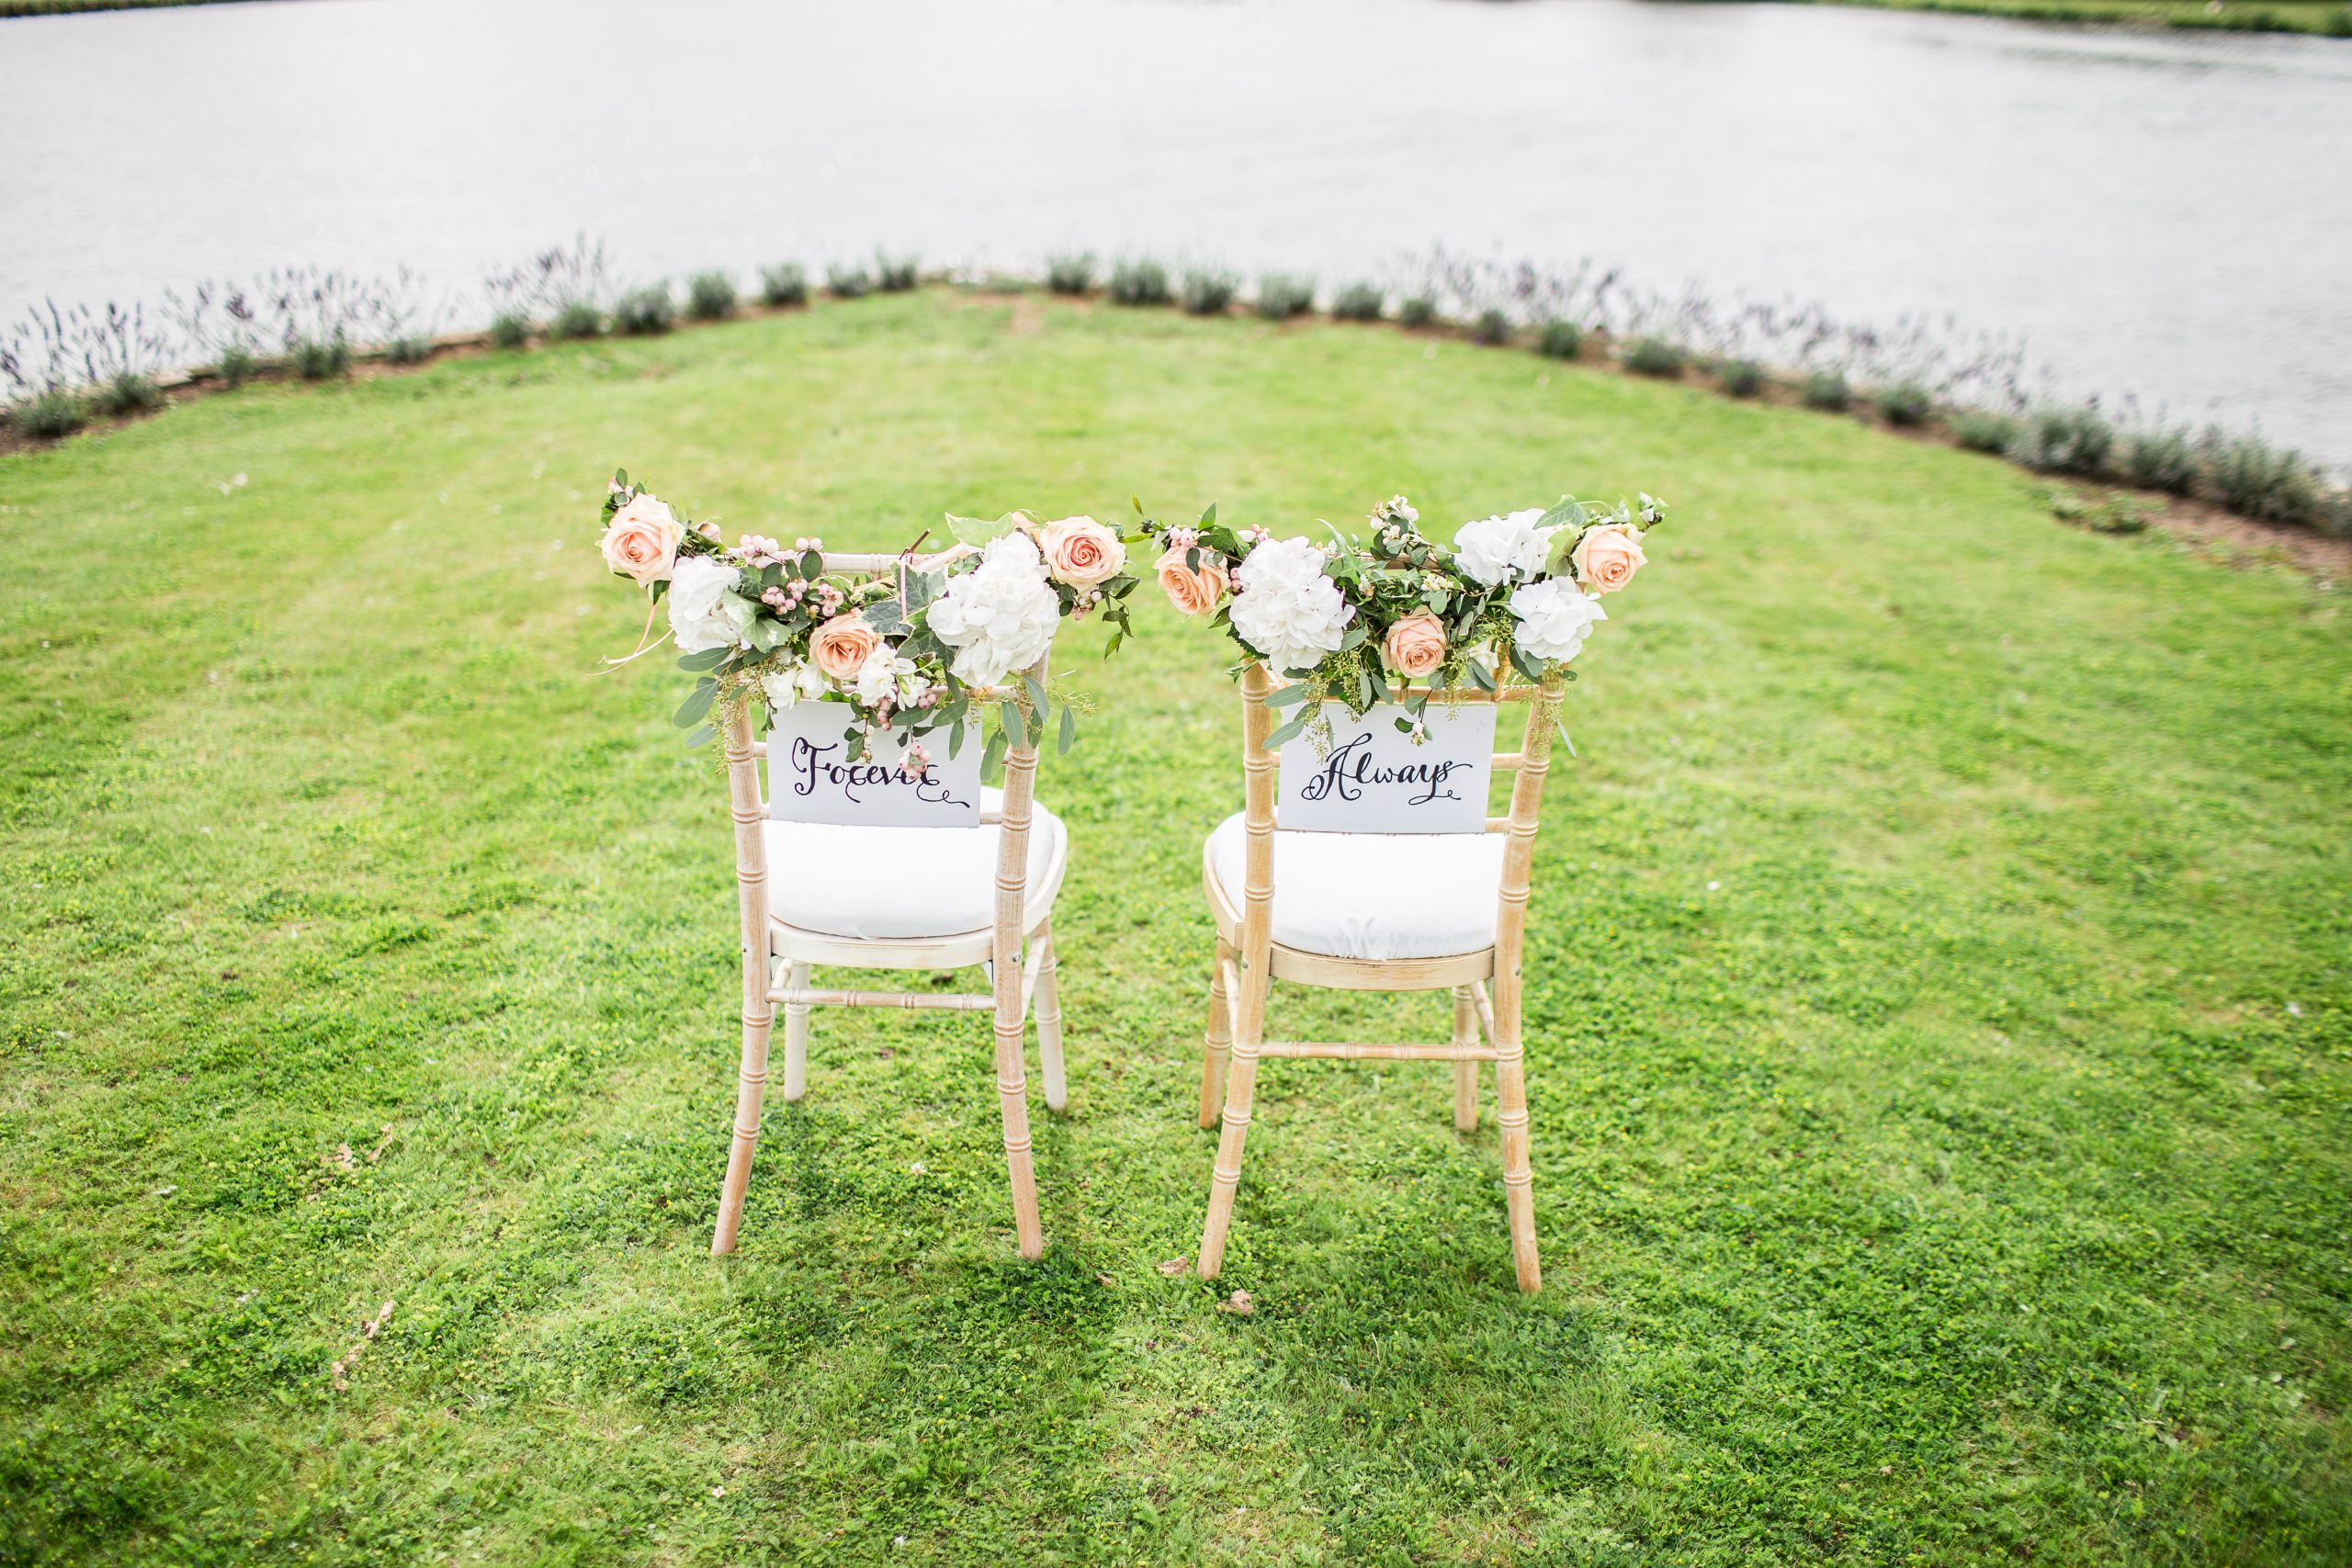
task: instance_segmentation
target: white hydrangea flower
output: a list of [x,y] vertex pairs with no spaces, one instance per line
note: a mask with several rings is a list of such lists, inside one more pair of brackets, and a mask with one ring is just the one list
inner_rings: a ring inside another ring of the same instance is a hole
[[952,579],[929,611],[928,625],[944,643],[958,651],[949,667],[958,679],[972,686],[1000,683],[1011,671],[1031,667],[1044,655],[1059,623],[1060,601],[1046,580],[1042,555],[1030,536],[1017,530],[989,541],[978,568]]
[[1320,547],[1303,536],[1260,544],[1243,558],[1235,573],[1236,595],[1229,614],[1233,629],[1277,671],[1313,667],[1341,645],[1345,626],[1355,613],[1326,573],[1327,558]]
[[1532,659],[1554,662],[1574,659],[1594,626],[1608,619],[1600,601],[1566,580],[1555,578],[1516,588],[1508,603],[1519,624],[1515,645]]
[[1529,581],[1542,570],[1553,535],[1558,530],[1537,527],[1544,511],[1537,507],[1466,524],[1458,530],[1453,542],[1456,563],[1464,572],[1484,587],[1494,588],[1507,581]]
[[679,558],[673,568],[668,597],[670,625],[679,652],[689,654],[720,648],[743,646],[744,618],[727,603],[741,579],[737,569],[707,556],[688,556]]

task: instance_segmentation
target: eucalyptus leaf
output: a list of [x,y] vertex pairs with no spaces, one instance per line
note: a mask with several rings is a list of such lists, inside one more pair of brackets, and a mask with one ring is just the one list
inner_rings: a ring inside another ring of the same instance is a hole
[[1041,725],[1050,707],[1048,694],[1041,682],[1035,675],[1024,672],[1020,678],[1030,698],[1035,715]]
[[1073,709],[1066,702],[1061,710],[1057,747],[1057,755],[1067,755],[1074,746],[1076,736],[1076,726]]
[[1272,707],[1284,707],[1304,700],[1306,696],[1308,688],[1301,683],[1279,688],[1268,694],[1265,700],[1266,705]]
[[673,716],[673,723],[681,728],[689,728],[700,723],[710,712],[718,690],[717,682],[707,677],[697,681],[692,692]]
[[716,736],[714,728],[707,724],[694,730],[687,738],[685,743],[689,748],[699,747],[709,742]]
[[677,660],[677,667],[682,671],[699,673],[712,671],[726,659],[732,650],[724,646],[684,655]]
[[1028,730],[1018,704],[1008,699],[997,704],[1001,727],[1001,734],[1010,737],[1009,744],[1016,748],[1028,745]]
[[1263,743],[1263,749],[1270,750],[1276,750],[1303,732],[1314,713],[1311,708],[1280,727],[1269,735]]
[[1007,747],[1006,736],[1002,729],[990,734],[985,746],[981,764],[981,775],[984,783],[994,784],[1000,780]]

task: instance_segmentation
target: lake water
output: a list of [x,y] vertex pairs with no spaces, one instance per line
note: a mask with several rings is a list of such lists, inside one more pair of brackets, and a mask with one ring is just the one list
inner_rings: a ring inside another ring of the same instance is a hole
[[2344,463],[2352,454],[2352,43],[2312,39],[2050,28],[1973,18],[1769,5],[1690,6],[1621,0],[280,0],[277,3],[0,21],[0,321],[44,295],[98,302],[289,264],[425,270],[447,298],[445,326],[480,321],[481,273],[586,230],[635,277],[911,250],[927,260],[1023,267],[1065,247],[1313,271],[1327,281],[1385,272],[1434,243],[1476,254],[1563,263],[1589,255],[1651,288],[1819,301],[1838,316],[1881,321],[1909,310],[2019,336],[2068,386],[2262,429]]

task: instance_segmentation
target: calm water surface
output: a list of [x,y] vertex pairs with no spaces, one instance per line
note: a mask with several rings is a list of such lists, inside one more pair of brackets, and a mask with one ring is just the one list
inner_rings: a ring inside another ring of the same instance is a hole
[[2018,335],[2071,387],[2246,424],[2352,462],[2352,44],[2321,39],[2052,29],[1977,19],[1805,7],[1558,0],[1504,6],[1453,0],[284,0],[274,4],[0,21],[0,318],[45,295],[97,302],[291,263],[424,269],[448,297],[445,325],[481,319],[480,275],[585,229],[635,277],[894,251],[1013,266],[1066,247],[1312,269],[1328,281],[1383,270],[1433,242],[1478,254],[1615,265],[1649,288],[1808,299],[1866,321],[1921,310]]

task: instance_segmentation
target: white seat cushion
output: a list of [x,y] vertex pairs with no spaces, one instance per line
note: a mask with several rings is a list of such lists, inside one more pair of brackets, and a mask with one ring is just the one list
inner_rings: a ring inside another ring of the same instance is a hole
[[[1277,831],[1274,836],[1272,939],[1282,946],[1329,956],[1371,960],[1444,957],[1476,952],[1494,943],[1505,837],[1500,835],[1374,834]],[[1247,833],[1241,813],[1222,821],[1207,840],[1208,863],[1225,897],[1237,912],[1243,908]]]
[[[766,822],[770,917],[804,931],[859,940],[933,939],[986,931],[993,921],[1001,827],[992,823],[975,828],[899,828],[772,821]],[[1051,810],[1035,806],[1029,833],[1026,902],[1029,910],[1049,906],[1065,873],[1067,829]],[[1001,809],[1001,791],[982,791],[983,810]]]

